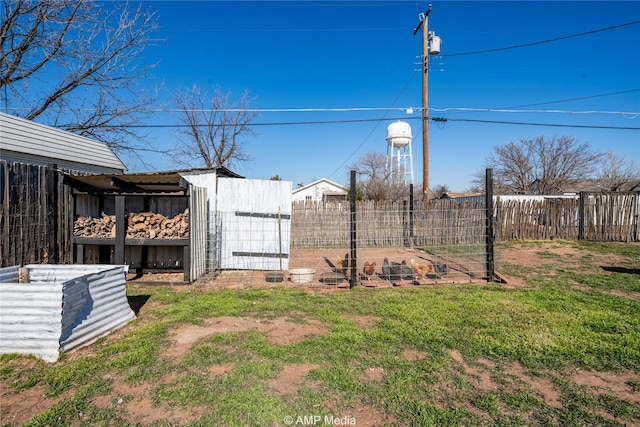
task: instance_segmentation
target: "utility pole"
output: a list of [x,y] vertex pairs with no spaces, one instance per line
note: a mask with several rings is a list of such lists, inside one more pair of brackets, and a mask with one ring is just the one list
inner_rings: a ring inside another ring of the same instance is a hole
[[428,142],[428,79],[428,66],[429,44],[428,17],[433,7],[429,4],[427,11],[419,15],[420,22],[414,30],[413,34],[416,35],[418,31],[422,28],[422,122],[423,144],[423,192],[425,203],[429,201],[429,168],[428,163],[429,159]]

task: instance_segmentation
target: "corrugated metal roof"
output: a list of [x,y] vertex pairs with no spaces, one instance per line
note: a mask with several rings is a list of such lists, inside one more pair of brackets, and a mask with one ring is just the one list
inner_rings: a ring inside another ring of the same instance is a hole
[[68,184],[77,189],[83,191],[114,191],[112,192],[127,191],[160,192],[176,192],[185,191],[188,186],[179,173],[173,172],[156,172],[152,173],[118,174],[82,175],[78,175],[69,173],[65,173]]
[[[94,191],[123,192],[129,191],[152,192],[176,192],[185,191],[188,187],[188,183],[182,176],[183,173],[191,173],[199,169],[190,169],[192,170],[176,171],[148,172],[143,173],[121,174],[81,175],[69,173],[65,173],[68,184],[77,189],[83,191]],[[241,176],[223,167],[211,169],[201,169],[201,171],[206,171],[215,172],[215,175],[234,178],[242,178]]]
[[2,148],[0,156],[8,161],[17,161],[41,164],[56,163],[59,167],[90,172],[123,172],[127,168],[109,147],[104,143],[72,133],[3,113],[0,113],[0,141]]
[[0,353],[32,354],[46,361],[53,362],[58,359],[60,352],[66,352],[92,343],[101,337],[123,326],[136,317],[126,299],[126,280],[127,266],[101,265],[25,265],[29,283],[18,283],[18,267],[8,267],[0,270]]

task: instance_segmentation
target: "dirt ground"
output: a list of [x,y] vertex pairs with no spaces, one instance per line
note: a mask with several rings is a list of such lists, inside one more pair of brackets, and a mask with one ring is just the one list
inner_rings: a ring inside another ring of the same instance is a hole
[[[485,253],[462,256],[447,256],[427,253],[419,250],[401,248],[397,249],[365,249],[358,252],[357,284],[370,288],[388,288],[393,287],[486,282]],[[267,288],[281,286],[320,290],[344,289],[350,286],[351,271],[347,269],[343,272],[339,267],[339,259],[345,259],[350,250],[343,249],[327,250],[296,250],[292,252],[288,270],[264,271],[242,270],[227,270],[213,274],[205,274],[192,285],[210,287],[217,289],[232,289]],[[412,260],[429,270],[412,278],[390,278],[383,275],[382,267],[385,257],[392,263],[404,263],[409,267]],[[131,273],[130,278],[131,283],[162,284],[177,286],[184,286],[182,273],[151,273],[135,278]],[[291,272],[296,269],[313,269],[313,276],[309,282],[298,282]],[[365,263],[375,263],[373,274],[366,275],[363,269]]]
[[[190,352],[193,345],[200,339],[215,333],[253,331],[264,333],[273,345],[285,345],[297,342],[309,335],[320,335],[328,333],[328,327],[318,320],[304,319],[302,314],[294,312],[279,318],[264,320],[247,317],[216,317],[198,325],[186,324],[176,326],[169,334],[170,345],[161,352],[169,363],[177,363]],[[143,426],[164,421],[178,426],[197,419],[204,414],[204,408],[192,407],[187,410],[164,405],[160,409],[152,404],[150,391],[157,385],[144,382],[135,386],[124,383],[120,378],[105,378],[112,383],[112,394],[94,398],[93,404],[100,408],[120,408],[129,423]],[[533,375],[516,362],[506,367],[504,383],[497,384],[492,375],[496,363],[486,359],[466,360],[458,350],[450,350],[452,361],[450,368],[458,372],[469,382],[485,392],[507,387],[514,390],[531,389],[539,393],[547,404],[553,407],[561,407],[560,394],[548,375]],[[314,279],[308,284],[295,284],[284,278],[282,283],[267,282],[263,273],[235,272],[227,276],[205,277],[190,286],[177,286],[186,290],[196,287],[245,288],[257,286],[296,286],[314,291],[347,288],[349,283],[326,284],[319,281],[320,276],[333,270],[323,258],[307,253],[291,260],[291,267],[315,268]],[[10,383],[2,379],[0,383],[1,408],[0,415],[2,425],[20,425],[68,396],[64,395],[46,399],[44,386],[38,385],[16,393]],[[629,402],[640,403],[640,394],[628,385],[633,381],[640,381],[640,376],[630,371],[611,373],[577,370],[561,374],[575,385],[586,387],[594,395],[612,394]],[[294,395],[304,386],[310,386],[305,376],[319,365],[292,362],[285,365],[277,377],[268,381],[266,385],[281,395]],[[397,286],[433,285],[466,282],[475,279],[464,271],[466,267],[455,260],[448,260],[451,266],[449,273],[415,282],[411,281],[396,283]],[[549,257],[540,257],[538,248],[520,249],[502,251],[499,255],[500,261],[523,266],[541,266],[551,262]],[[394,422],[393,415],[382,414],[377,408],[366,405],[355,405],[349,415],[355,419],[358,426],[369,426]],[[370,251],[367,256],[370,261],[376,261],[379,269],[385,256],[396,261],[426,256],[401,250],[387,252]],[[544,248],[560,263],[578,259],[584,254],[566,246]],[[383,381],[388,373],[382,368],[368,367],[361,372],[360,381],[364,383]],[[350,318],[363,328],[370,328],[380,319],[374,316],[351,315]],[[615,266],[617,260],[615,256],[591,254],[595,265]],[[208,374],[214,376],[225,376],[235,368],[232,364],[210,366]],[[179,282],[182,274],[167,273],[156,277],[158,283]],[[150,311],[159,306],[154,303],[147,303],[137,307],[139,319],[144,319]],[[374,284],[362,283],[372,287],[391,287],[395,284],[379,277],[372,277]],[[428,355],[415,351],[406,351],[404,357],[411,361],[424,359]],[[10,362],[19,364],[26,371],[37,362],[32,359],[20,359]],[[332,412],[344,407],[342,401],[324,403],[326,411]],[[505,277],[507,287],[523,286],[523,282],[517,278]],[[455,393],[454,386],[441,381],[442,394]],[[87,348],[67,356],[72,360],[84,356]],[[173,372],[160,382],[169,384],[176,379]],[[481,416],[487,416],[471,405],[465,408]],[[146,275],[136,280],[151,281],[152,277]],[[336,252],[329,255],[335,259],[340,254]],[[611,418],[609,414],[602,412],[603,416]]]

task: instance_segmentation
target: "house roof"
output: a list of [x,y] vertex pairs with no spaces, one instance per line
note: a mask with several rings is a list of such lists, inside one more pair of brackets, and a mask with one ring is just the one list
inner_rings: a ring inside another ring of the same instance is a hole
[[113,151],[104,143],[69,132],[58,129],[4,113],[0,113],[0,141],[2,145],[2,157],[13,161],[17,161],[40,164],[55,163],[61,168],[70,169],[77,169],[77,165],[87,165],[83,170],[94,172],[123,171],[127,169]]
[[341,194],[346,194],[348,191],[347,187],[341,185],[330,180],[326,178],[323,178],[293,190],[291,194],[295,194],[299,192],[318,185],[324,183],[338,188],[341,191],[328,192],[325,194],[332,194],[330,195]]
[[561,188],[560,189],[562,193],[578,193],[582,191],[640,191],[640,179],[630,179],[626,181],[621,181],[615,182],[609,179],[579,179],[570,181]]
[[484,196],[484,193],[472,192],[446,192],[439,198],[444,199],[450,198],[448,199],[462,198],[477,197]]

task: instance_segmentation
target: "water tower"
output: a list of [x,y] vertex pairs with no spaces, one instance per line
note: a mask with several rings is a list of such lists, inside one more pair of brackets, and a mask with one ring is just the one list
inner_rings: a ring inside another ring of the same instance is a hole
[[386,138],[387,144],[387,162],[386,160],[387,175],[398,183],[413,184],[414,180],[411,143],[412,139],[411,128],[409,124],[401,121],[397,121],[388,125]]

